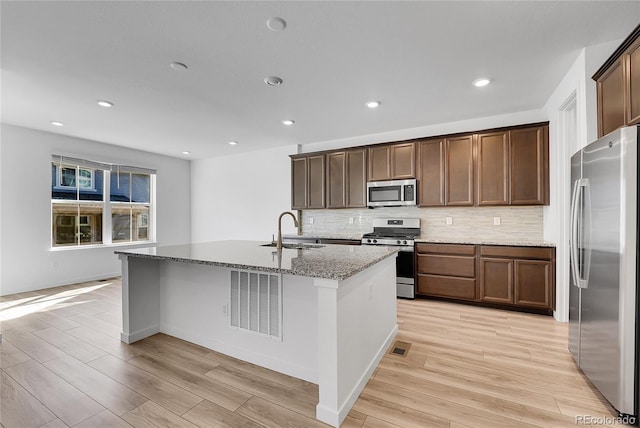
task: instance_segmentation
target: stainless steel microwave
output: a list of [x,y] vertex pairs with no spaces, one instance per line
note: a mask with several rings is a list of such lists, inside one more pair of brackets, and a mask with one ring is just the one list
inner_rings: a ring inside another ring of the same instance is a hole
[[367,183],[367,207],[373,207],[396,206],[416,206],[417,191],[416,179],[409,179],[407,180],[397,180],[370,182]]

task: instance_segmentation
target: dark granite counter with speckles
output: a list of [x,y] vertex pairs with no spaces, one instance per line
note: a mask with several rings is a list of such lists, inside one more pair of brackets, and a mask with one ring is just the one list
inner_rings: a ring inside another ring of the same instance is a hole
[[542,240],[531,240],[527,241],[519,240],[483,239],[470,238],[466,239],[433,239],[425,236],[421,236],[415,239],[415,243],[426,243],[457,244],[461,244],[501,246],[511,246],[534,247],[555,247],[555,244],[551,242]]
[[233,240],[235,241],[219,241],[170,246],[165,246],[115,251],[115,253],[132,257],[158,259],[225,267],[272,272],[337,280],[344,280],[388,257],[394,256],[397,251],[396,247],[368,246],[324,245],[319,248],[292,249],[284,248],[278,252],[277,248],[261,246],[267,242]]

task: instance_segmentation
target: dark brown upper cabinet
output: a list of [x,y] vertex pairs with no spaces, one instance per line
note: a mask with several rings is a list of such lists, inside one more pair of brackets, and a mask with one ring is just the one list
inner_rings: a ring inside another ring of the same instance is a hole
[[478,134],[477,153],[478,174],[477,179],[479,206],[514,205],[545,205],[549,203],[548,162],[548,125],[512,129],[507,131],[493,132]]
[[368,181],[379,181],[397,179],[404,179],[415,178],[415,145],[412,141],[411,143],[400,143],[369,147],[368,152]]
[[596,81],[597,93],[598,128],[598,136],[600,137],[622,126],[640,124],[640,24],[635,30],[631,33],[592,77]]
[[478,188],[478,205],[509,205],[509,199],[510,178],[509,165],[510,154],[509,145],[509,131],[497,132],[479,134],[477,140],[477,152],[478,174],[477,178]]
[[325,157],[323,153],[322,155],[312,155],[292,158],[291,162],[292,168],[292,187],[291,191],[292,197],[292,209],[313,209],[325,207]]
[[525,128],[520,128],[509,131],[510,149],[510,205],[549,205],[549,160],[548,125]]
[[418,164],[417,168],[419,179],[421,184],[418,186],[419,194],[419,205],[424,207],[429,206],[445,206],[445,172],[446,144],[445,139],[436,139],[432,140],[422,141],[418,143]]
[[598,135],[603,136],[620,127],[625,125],[625,121],[624,70],[623,60],[619,60],[598,80],[597,84],[598,114]]
[[441,138],[418,142],[418,149],[417,168],[420,181],[419,190],[419,206],[469,206],[474,204],[473,177],[474,152],[473,135],[452,138]]
[[327,208],[345,208],[366,207],[366,149],[357,149],[355,150],[332,152],[327,154]]
[[[450,206],[473,206],[475,202],[474,191],[474,135],[446,138],[445,174],[445,205]],[[427,182],[422,185],[429,185]]]

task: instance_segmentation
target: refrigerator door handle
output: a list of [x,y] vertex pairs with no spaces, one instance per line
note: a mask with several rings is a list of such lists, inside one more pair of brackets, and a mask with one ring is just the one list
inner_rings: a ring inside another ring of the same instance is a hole
[[581,180],[581,185],[583,188],[583,198],[584,196],[583,210],[581,214],[583,237],[583,245],[584,251],[582,261],[583,259],[583,267],[582,276],[580,279],[580,288],[588,288],[590,270],[591,266],[591,257],[592,253],[591,244],[591,211],[592,207],[591,200],[591,190],[588,177]]
[[578,250],[577,235],[578,237],[578,195],[580,192],[579,184],[580,180],[576,180],[574,183],[571,201],[570,212],[570,243],[569,254],[571,266],[571,270],[572,284],[579,288],[579,281]]

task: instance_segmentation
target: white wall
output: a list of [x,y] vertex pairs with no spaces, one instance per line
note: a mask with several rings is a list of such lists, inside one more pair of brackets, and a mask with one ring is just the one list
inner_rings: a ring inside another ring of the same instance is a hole
[[[556,310],[555,317],[560,321],[568,321],[569,274],[568,243],[570,183],[570,157],[578,150],[597,138],[597,117],[596,86],[591,77],[622,41],[615,41],[589,47],[582,50],[574,63],[567,72],[547,101],[543,109],[550,122],[550,205],[544,208],[544,239],[556,243]],[[566,104],[569,99],[575,99],[575,111],[569,115],[576,119],[567,121]],[[565,129],[572,126],[573,130]]]
[[[192,189],[192,229],[191,238],[193,242],[234,239],[271,241],[272,234],[277,234],[277,217],[284,211],[290,210],[291,167],[289,155],[297,152],[297,146],[284,147],[229,156],[192,161],[191,177]],[[292,219],[286,216],[283,220],[283,233],[296,233]]]
[[64,154],[90,159],[145,167],[157,169],[157,240],[160,245],[187,243],[190,237],[190,166],[188,161],[133,150],[111,145],[2,124],[0,129],[1,145],[0,193],[1,197],[0,248],[2,270],[0,274],[0,294],[3,295],[120,275],[120,262],[114,254],[114,248],[73,249],[60,251],[50,251],[51,233],[51,177],[50,166],[52,154]]
[[508,114],[476,118],[465,120],[432,125],[359,136],[337,140],[302,145],[301,151],[305,153],[326,150],[395,141],[465,132],[481,131],[481,130],[547,121],[547,116],[543,110],[527,110],[529,111],[516,112]]

